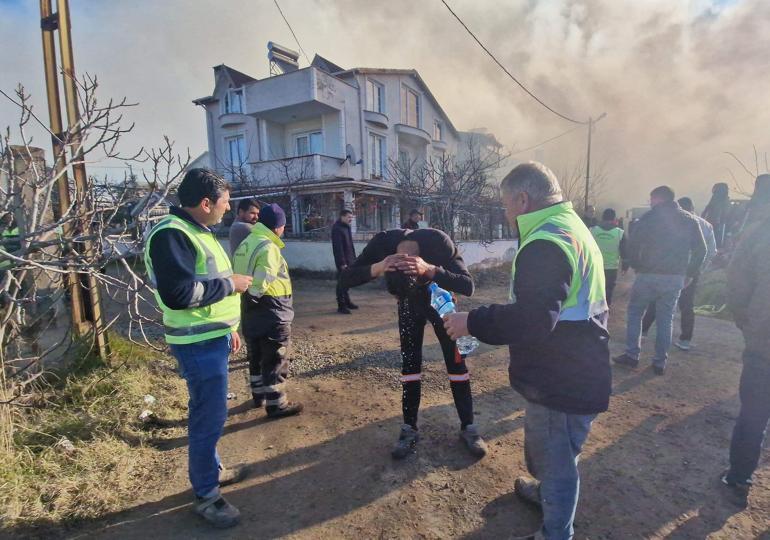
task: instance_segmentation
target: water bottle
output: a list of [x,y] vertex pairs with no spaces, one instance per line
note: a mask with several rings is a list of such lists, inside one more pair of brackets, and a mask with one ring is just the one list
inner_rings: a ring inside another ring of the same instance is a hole
[[[431,295],[431,306],[438,312],[441,317],[448,314],[456,312],[456,308],[452,298],[451,293],[439,287],[436,283],[431,283],[429,287]],[[477,339],[472,336],[463,336],[456,340],[456,345],[461,355],[467,355],[471,353],[478,347],[479,343]]]

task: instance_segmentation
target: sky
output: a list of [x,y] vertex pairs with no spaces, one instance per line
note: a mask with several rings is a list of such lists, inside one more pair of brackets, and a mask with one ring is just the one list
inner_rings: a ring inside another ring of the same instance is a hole
[[[448,0],[449,4],[506,67],[544,101],[567,116],[585,119],[607,112],[594,131],[592,167],[608,178],[599,203],[624,208],[644,203],[651,188],[670,184],[679,195],[690,195],[702,209],[715,182],[736,179],[747,189],[752,180],[726,152],[733,152],[754,168],[754,145],[760,153],[760,169],[764,169],[764,152],[770,152],[770,3],[765,0]],[[206,149],[204,114],[191,100],[210,94],[213,88],[213,66],[223,63],[258,78],[268,77],[267,41],[297,47],[272,0],[232,1],[194,0],[71,1],[76,70],[99,76],[101,100],[125,97],[140,104],[125,115],[136,127],[120,144],[125,155],[143,146],[159,146],[165,134],[175,141],[178,151],[196,156]],[[308,56],[317,53],[344,67],[417,68],[458,130],[486,127],[511,151],[526,148],[574,127],[552,114],[528,97],[489,59],[438,0],[278,0]],[[0,0],[0,88],[8,94],[21,82],[31,94],[35,110],[46,120],[38,3],[31,0]],[[541,159],[559,175],[580,165],[586,154],[586,129],[582,128],[536,150],[516,154],[516,160]],[[0,95],[0,127],[16,122],[17,110]],[[91,164],[90,173],[121,174],[118,163]],[[42,130],[30,129],[37,144],[49,150],[51,141]]]

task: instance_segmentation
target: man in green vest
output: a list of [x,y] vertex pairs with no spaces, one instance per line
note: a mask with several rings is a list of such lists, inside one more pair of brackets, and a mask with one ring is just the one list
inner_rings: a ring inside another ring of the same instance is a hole
[[292,287],[287,264],[281,254],[284,243],[281,239],[286,225],[286,215],[280,206],[274,203],[261,208],[258,220],[248,236],[243,240],[233,255],[233,265],[236,272],[252,276],[254,281],[243,296],[241,305],[243,332],[247,342],[252,397],[257,408],[265,407],[269,418],[280,418],[299,414],[303,408],[302,404],[289,402],[284,388],[289,366],[288,353],[291,325],[294,315],[292,301]]
[[625,246],[625,239],[623,229],[617,226],[616,213],[614,209],[609,208],[604,210],[601,222],[590,229],[593,236],[602,254],[604,264],[604,268],[606,292],[606,297],[608,305],[612,303],[612,298]]
[[[19,229],[15,222],[15,218],[11,212],[8,212],[0,218],[0,239],[1,243],[0,248],[9,253],[14,253],[20,249],[20,238]],[[11,260],[0,255],[0,271],[12,267]]]
[[445,328],[453,339],[470,334],[489,344],[508,345],[510,358],[509,375],[512,386],[527,400],[524,427],[526,464],[534,479],[516,478],[513,489],[519,497],[543,508],[543,527],[529,538],[571,539],[579,489],[578,458],[596,415],[607,410],[611,386],[607,322],[608,310],[605,295],[602,254],[588,229],[564,197],[555,175],[541,163],[528,163],[517,166],[501,182],[501,194],[507,218],[519,237],[519,249],[513,261],[510,303],[477,308],[469,313],[445,315]]
[[238,524],[240,513],[220,495],[220,485],[235,482],[243,478],[245,469],[224,469],[215,448],[222,434],[227,414],[228,364],[229,354],[240,349],[241,341],[237,331],[240,318],[240,296],[252,282],[251,276],[234,274],[228,256],[210,228],[219,223],[229,208],[229,186],[223,178],[209,169],[190,169],[177,189],[181,207],[171,207],[169,215],[157,223],[148,235],[144,256],[149,280],[155,290],[155,298],[163,314],[166,341],[179,364],[180,373],[186,381],[189,394],[188,432],[189,436],[189,477],[196,497],[194,510],[211,524],[222,529]]

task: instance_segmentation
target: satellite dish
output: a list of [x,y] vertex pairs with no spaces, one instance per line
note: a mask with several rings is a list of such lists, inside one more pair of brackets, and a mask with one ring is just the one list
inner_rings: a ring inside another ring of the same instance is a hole
[[346,144],[346,159],[352,164],[357,165],[362,163],[362,160],[358,160],[356,154],[354,147],[350,144]]

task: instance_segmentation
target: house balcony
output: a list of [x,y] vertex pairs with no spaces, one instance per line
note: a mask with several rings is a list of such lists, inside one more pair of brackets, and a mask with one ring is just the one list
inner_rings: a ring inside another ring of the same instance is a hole
[[232,127],[246,123],[246,115],[242,113],[223,113],[219,117],[220,126],[224,128],[228,127]]
[[432,142],[432,138],[429,133],[419,128],[418,128],[404,124],[395,124],[395,130],[404,140],[413,144],[429,144]]
[[387,129],[389,126],[389,122],[388,117],[384,114],[376,111],[364,110],[363,112],[365,120],[370,123],[378,127]]
[[435,150],[443,151],[447,151],[448,147],[448,146],[447,142],[440,140],[432,140],[432,145]]
[[299,187],[305,184],[341,179],[352,178],[349,162],[342,158],[318,154],[312,154],[303,156],[283,158],[249,163],[254,181],[258,188],[274,186],[290,186]]
[[263,79],[250,84],[246,89],[245,100],[248,114],[274,122],[284,124],[322,115],[331,112],[339,112],[342,106],[340,99],[345,91],[353,89],[344,83],[313,67],[309,67],[295,71]]

